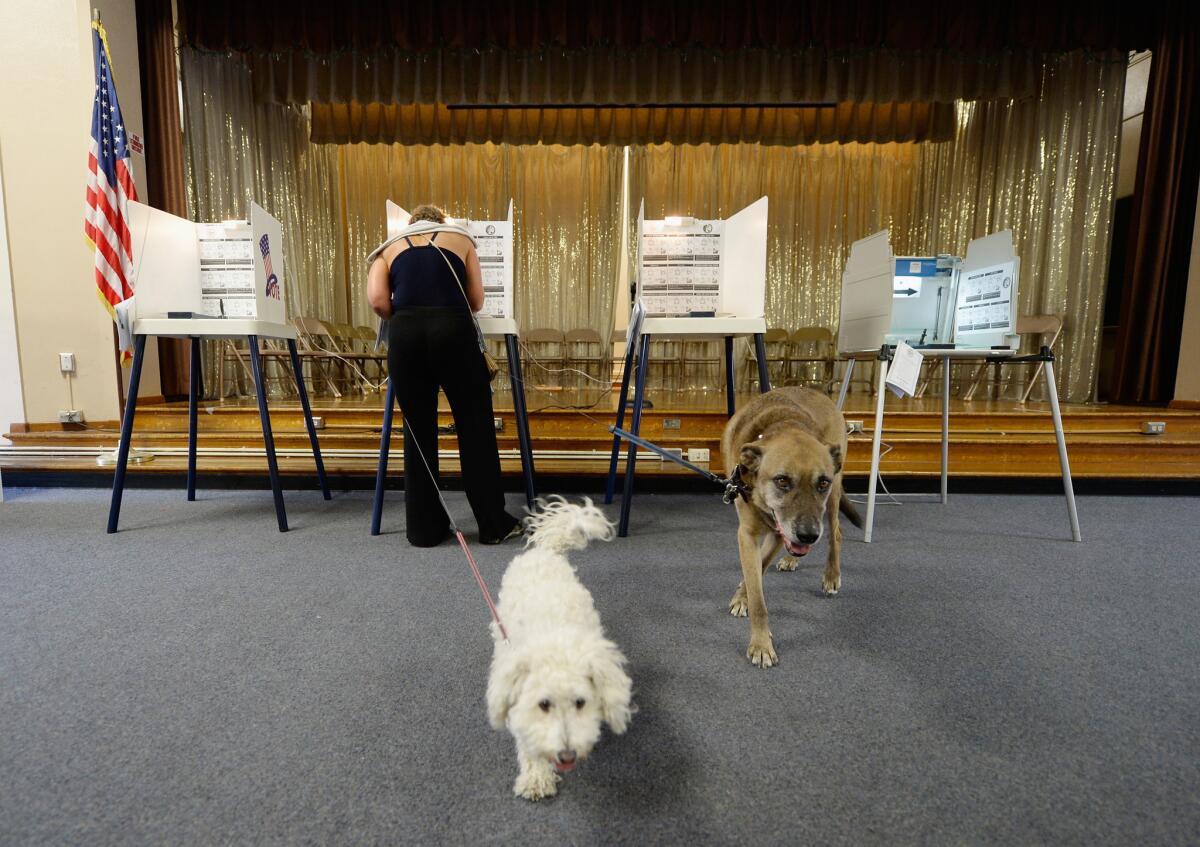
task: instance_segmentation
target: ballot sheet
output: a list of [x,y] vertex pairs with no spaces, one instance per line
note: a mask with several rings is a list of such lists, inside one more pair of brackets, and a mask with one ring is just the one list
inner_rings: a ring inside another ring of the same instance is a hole
[[716,313],[720,306],[724,222],[719,220],[696,220],[672,227],[661,221],[645,221],[642,232],[640,279],[640,297],[649,316],[686,316],[696,312]]
[[1012,261],[964,271],[960,277],[956,303],[955,326],[956,338],[967,340],[974,336],[984,333],[1010,334],[1014,332],[1014,316],[1015,266]]
[[248,221],[229,221],[221,223],[201,223],[196,225],[199,249],[201,288],[204,313],[216,317],[254,317],[256,309],[255,270],[252,227]]

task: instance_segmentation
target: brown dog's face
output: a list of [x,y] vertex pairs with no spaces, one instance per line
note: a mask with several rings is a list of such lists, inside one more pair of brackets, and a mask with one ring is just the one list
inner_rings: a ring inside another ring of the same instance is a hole
[[795,556],[804,556],[822,536],[828,501],[842,467],[841,447],[824,444],[807,433],[791,433],[787,435],[748,443],[741,448],[740,462],[745,470],[744,476],[752,479],[754,504],[774,517],[776,531],[781,537],[788,552]]

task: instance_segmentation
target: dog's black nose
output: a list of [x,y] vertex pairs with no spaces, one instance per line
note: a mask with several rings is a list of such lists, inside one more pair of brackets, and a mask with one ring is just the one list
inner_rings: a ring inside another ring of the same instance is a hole
[[573,749],[567,749],[569,750],[558,751],[557,758],[560,763],[567,765],[575,762],[577,755]]
[[819,534],[803,533],[796,535],[796,541],[801,544],[810,545],[816,543],[819,538]]

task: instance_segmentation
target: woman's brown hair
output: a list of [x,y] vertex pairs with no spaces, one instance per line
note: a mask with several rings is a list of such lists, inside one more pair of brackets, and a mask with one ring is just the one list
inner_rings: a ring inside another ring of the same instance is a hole
[[415,208],[411,214],[409,222],[411,224],[421,221],[428,221],[438,223],[445,223],[446,216],[442,209],[432,204],[424,204]]

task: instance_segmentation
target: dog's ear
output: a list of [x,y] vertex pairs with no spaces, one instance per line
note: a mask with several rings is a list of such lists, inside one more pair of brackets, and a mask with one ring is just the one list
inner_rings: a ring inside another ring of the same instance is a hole
[[838,445],[829,445],[829,451],[833,460],[835,473],[839,473],[842,471],[843,463],[843,456],[841,447]]
[[632,681],[623,668],[625,659],[614,643],[604,640],[592,653],[589,659],[589,674],[602,717],[616,735],[625,732],[633,711],[631,703]]
[[743,445],[740,450],[739,463],[743,468],[745,473],[752,475],[756,472],[760,464],[763,452],[760,446],[752,442]]
[[529,671],[529,663],[514,650],[506,649],[495,656],[489,677],[486,694],[486,700],[490,725],[495,729],[503,729],[510,709],[516,702]]

